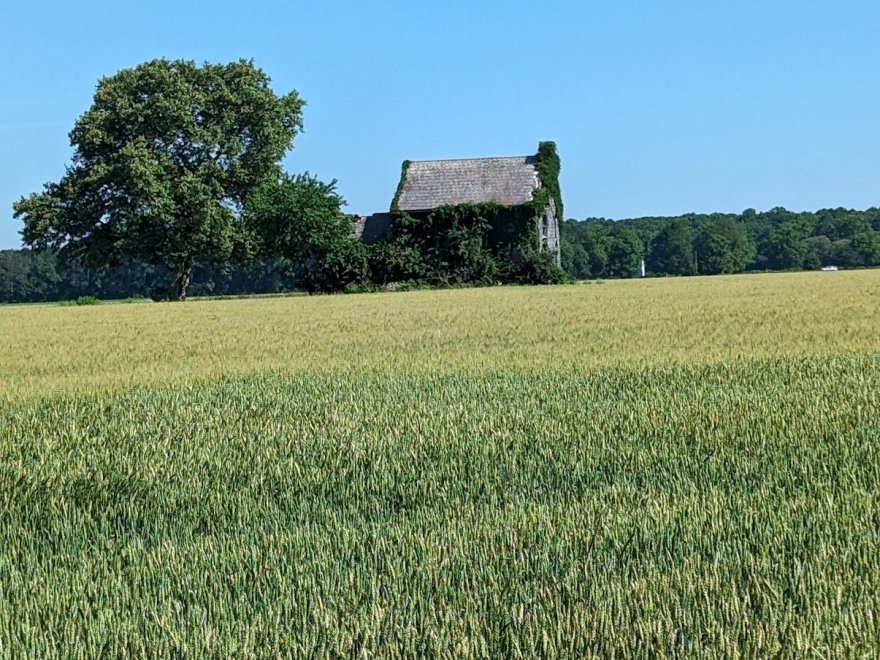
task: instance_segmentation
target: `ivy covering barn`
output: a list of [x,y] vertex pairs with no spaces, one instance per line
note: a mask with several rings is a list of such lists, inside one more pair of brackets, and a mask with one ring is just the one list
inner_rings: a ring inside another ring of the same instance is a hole
[[386,281],[421,280],[440,285],[475,283],[528,283],[555,282],[565,277],[560,268],[560,218],[564,212],[559,182],[560,162],[555,142],[541,142],[537,154],[524,156],[412,161],[403,162],[400,181],[389,212],[356,218],[356,235],[371,246],[374,278]]

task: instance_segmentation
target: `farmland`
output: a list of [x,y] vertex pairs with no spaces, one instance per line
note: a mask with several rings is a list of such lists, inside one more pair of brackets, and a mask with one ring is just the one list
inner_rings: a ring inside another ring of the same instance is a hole
[[874,653],[880,637],[880,271],[609,282],[566,286],[82,307],[0,307],[0,655],[291,655],[604,656],[850,657]]

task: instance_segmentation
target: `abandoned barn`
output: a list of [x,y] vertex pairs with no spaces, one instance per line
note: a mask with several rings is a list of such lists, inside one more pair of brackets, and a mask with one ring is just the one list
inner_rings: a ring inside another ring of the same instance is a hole
[[[495,205],[503,211],[494,215],[496,225],[487,239],[492,242],[491,248],[496,252],[505,245],[515,250],[525,236],[539,252],[550,252],[558,265],[560,257],[559,220],[561,202],[558,184],[558,157],[553,143],[541,143],[538,154],[529,156],[417,161],[404,162],[399,188],[390,212],[356,218],[355,233],[366,243],[375,243],[393,235],[395,218],[404,215],[417,220],[445,207]],[[542,163],[550,163],[549,171],[542,171]]]

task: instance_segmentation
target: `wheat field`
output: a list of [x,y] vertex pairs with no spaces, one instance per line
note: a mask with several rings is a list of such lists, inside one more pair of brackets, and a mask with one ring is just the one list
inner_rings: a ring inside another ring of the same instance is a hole
[[511,287],[338,296],[196,301],[181,305],[141,304],[72,307],[33,305],[0,307],[0,370],[5,398],[77,391],[87,393],[129,386],[203,382],[220,377],[266,371],[332,373],[343,371],[378,371],[392,373],[510,371],[514,372],[581,371],[612,367],[635,368],[682,364],[706,364],[776,357],[876,355],[880,349],[880,271],[855,271],[601,282],[559,287]]
[[83,307],[25,306],[0,309],[0,657],[400,657],[873,657],[880,640],[880,270],[615,282],[563,286]]

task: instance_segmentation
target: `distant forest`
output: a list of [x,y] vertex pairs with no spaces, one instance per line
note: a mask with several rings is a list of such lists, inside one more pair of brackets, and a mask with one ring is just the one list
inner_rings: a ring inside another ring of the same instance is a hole
[[687,215],[675,217],[650,217],[617,221],[601,219],[567,220],[562,229],[562,265],[571,277],[578,279],[634,277],[638,272],[641,260],[645,259],[648,276],[697,275],[762,271],[810,270],[833,265],[842,268],[874,267],[880,265],[880,208],[858,211],[840,208],[801,213],[775,208],[762,214],[749,209],[740,214]]
[[[652,217],[615,221],[599,219],[565,220],[562,229],[562,264],[571,278],[579,279],[636,277],[643,258],[650,276],[734,273],[749,271],[811,270],[832,265],[842,268],[880,267],[880,208],[858,211],[843,209],[822,210],[814,213],[799,213],[776,208],[763,213],[747,210],[741,214],[686,215],[677,217]],[[61,301],[86,296],[108,299],[147,297],[168,287],[166,270],[136,263],[96,271],[58,261],[52,253],[24,250],[0,250],[0,303]],[[189,293],[194,296],[278,293],[296,290],[294,270],[282,259],[274,259],[246,271],[229,264],[210,268],[196,264]]]

